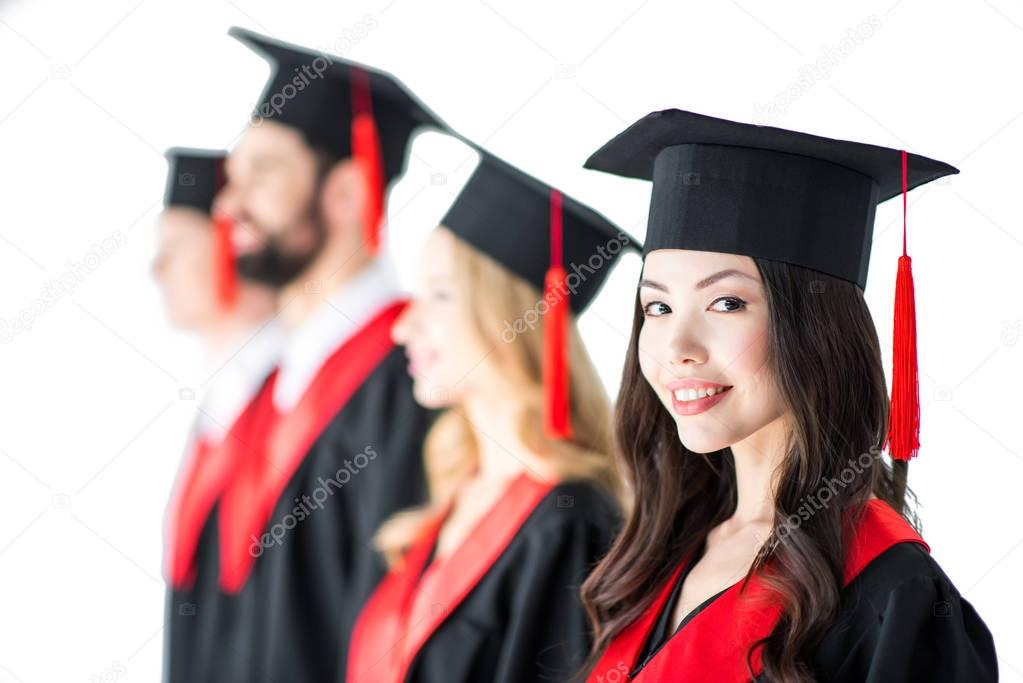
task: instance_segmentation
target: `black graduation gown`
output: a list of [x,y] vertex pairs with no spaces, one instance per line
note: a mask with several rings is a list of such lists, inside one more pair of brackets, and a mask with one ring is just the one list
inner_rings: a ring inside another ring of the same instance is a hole
[[[814,651],[812,666],[817,680],[832,683],[881,683],[965,681],[981,683],[997,680],[997,663],[992,636],[972,606],[959,595],[952,583],[923,546],[913,542],[901,542],[893,545],[873,559],[842,591],[840,613]],[[699,614],[710,607],[725,591],[709,598],[685,616],[676,629],[670,628],[671,614],[680,594],[683,581],[694,562],[687,565],[673,585],[670,596],[658,615],[631,674],[638,675],[671,637],[686,637],[685,628]],[[755,680],[767,682],[763,674]]]
[[[219,512],[223,491],[222,485],[207,514],[200,522],[190,580],[182,580],[169,576],[165,611],[163,677],[165,683],[224,680],[221,676],[225,648],[234,647],[224,636],[231,631],[239,607],[237,597],[220,586],[220,545]],[[245,459],[258,457],[258,448],[268,424],[273,378],[272,372],[231,428],[219,446],[201,457],[221,460],[218,466],[228,468],[227,475],[233,473]],[[207,468],[201,477],[216,476]]]
[[387,569],[372,544],[373,533],[395,512],[423,502],[427,496],[422,457],[423,440],[431,422],[431,414],[415,402],[403,350],[395,348],[315,443],[276,507],[271,524],[279,522],[294,506],[294,499],[323,485],[318,482],[334,477],[346,461],[370,446],[378,455],[329,499],[326,504],[292,529],[282,545],[272,549],[256,567],[255,579],[264,609],[260,617],[259,649],[255,654],[264,669],[250,680],[299,682],[341,681],[352,626],[359,610]]
[[[311,444],[300,456],[293,472],[287,474],[281,494],[269,502],[273,512],[260,529],[263,539],[276,532],[278,537],[263,545],[239,589],[230,623],[224,624],[221,667],[216,678],[202,679],[222,682],[285,681],[292,683],[340,681],[350,632],[359,609],[385,571],[384,562],[372,548],[371,538],[382,522],[397,511],[421,503],[427,495],[422,460],[423,439],[435,415],[415,402],[403,350],[390,342],[389,329],[404,303],[389,305],[327,360],[311,387],[332,385],[337,374],[329,368],[348,370],[372,355],[372,366],[321,431],[311,436]],[[298,435],[285,433],[285,443],[300,439]],[[345,353],[355,344],[363,348],[354,354]]]
[[[236,621],[239,605],[237,596],[224,591],[218,582],[219,570],[219,535],[216,506],[202,529],[197,552],[197,564],[194,584],[188,588],[168,589],[165,613],[163,680],[167,683],[182,683],[224,680],[221,670],[225,660],[225,651],[237,647],[223,636],[231,630],[230,624]],[[245,653],[239,652],[233,657],[243,657]]]
[[992,635],[971,604],[961,596],[947,576],[929,554],[917,544],[902,543],[893,547],[877,558],[844,590],[841,614],[817,648],[814,667],[820,680],[836,683],[895,683],[917,681],[984,683],[997,680],[997,661]]
[[[403,683],[536,683],[542,681],[567,681],[580,668],[591,646],[590,628],[578,593],[583,580],[609,548],[621,522],[616,505],[608,496],[589,483],[568,482],[546,487],[530,499],[530,477],[522,476],[454,552],[435,566],[415,553],[432,553],[437,529],[408,555],[406,564],[388,575],[360,616],[352,642],[347,682]],[[514,498],[530,500],[520,516],[514,513]],[[394,608],[405,600],[411,607],[406,611]],[[509,524],[513,524],[505,541],[500,538]]]
[[[163,639],[163,673],[162,680],[166,683],[182,683],[193,680],[201,680],[196,671],[202,661],[208,658],[199,652],[205,641],[201,634],[204,629],[201,620],[207,617],[214,600],[206,597],[211,594],[210,586],[206,583],[206,576],[216,577],[215,560],[217,544],[208,523],[203,528],[197,548],[197,563],[195,579],[193,584],[176,588],[169,584],[166,593]],[[210,560],[215,561],[211,574]],[[215,582],[212,593],[216,593]]]

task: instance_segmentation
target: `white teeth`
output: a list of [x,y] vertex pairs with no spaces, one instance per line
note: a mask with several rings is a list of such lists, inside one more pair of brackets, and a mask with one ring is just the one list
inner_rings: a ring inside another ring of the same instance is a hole
[[725,391],[726,387],[718,387],[712,387],[702,388],[698,390],[693,388],[687,389],[679,389],[674,392],[675,399],[681,402],[692,401],[712,396]]

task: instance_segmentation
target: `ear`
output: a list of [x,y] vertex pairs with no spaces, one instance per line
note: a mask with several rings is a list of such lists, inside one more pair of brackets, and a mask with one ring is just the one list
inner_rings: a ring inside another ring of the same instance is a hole
[[357,163],[352,158],[345,158],[334,164],[327,172],[320,195],[320,210],[326,221],[327,228],[332,231],[339,229],[346,231],[351,230],[361,230],[361,222],[368,189],[365,177]]

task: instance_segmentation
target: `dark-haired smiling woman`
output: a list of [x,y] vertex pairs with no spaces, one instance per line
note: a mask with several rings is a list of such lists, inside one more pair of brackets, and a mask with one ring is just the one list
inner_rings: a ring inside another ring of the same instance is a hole
[[636,499],[622,534],[583,589],[597,631],[594,651],[583,673],[591,681],[871,681],[996,681],[996,658],[990,631],[929,554],[930,549],[907,520],[906,463],[918,450],[912,282],[908,256],[899,260],[893,393],[889,402],[877,334],[863,297],[876,204],[957,170],[943,163],[894,150],[669,110],[648,115],[608,143],[588,160],[587,167],[653,181],[644,266],[628,358],[616,409],[616,437]]

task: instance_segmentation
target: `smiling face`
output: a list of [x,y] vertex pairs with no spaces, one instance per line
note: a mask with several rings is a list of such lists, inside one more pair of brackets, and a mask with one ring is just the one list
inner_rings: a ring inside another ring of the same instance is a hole
[[298,275],[313,258],[324,236],[317,209],[317,156],[297,130],[275,122],[267,121],[258,126],[250,126],[227,158],[226,167],[227,183],[218,195],[214,210],[228,214],[234,221],[232,240],[237,255],[239,272],[252,279],[280,285]]
[[414,380],[414,394],[419,404],[432,408],[441,408],[460,403],[467,394],[481,387],[495,386],[500,377],[494,377],[487,349],[471,316],[466,289],[458,275],[456,260],[458,253],[455,236],[446,228],[437,228],[430,233],[421,252],[414,298],[392,327],[392,337],[396,344],[405,346],[409,362],[408,369]]
[[645,378],[676,423],[681,443],[692,452],[707,453],[728,447],[747,438],[781,417],[785,411],[769,363],[769,315],[767,295],[755,262],[749,257],[721,253],[683,250],[656,250],[646,256],[639,294],[644,318],[639,338],[639,363]]

